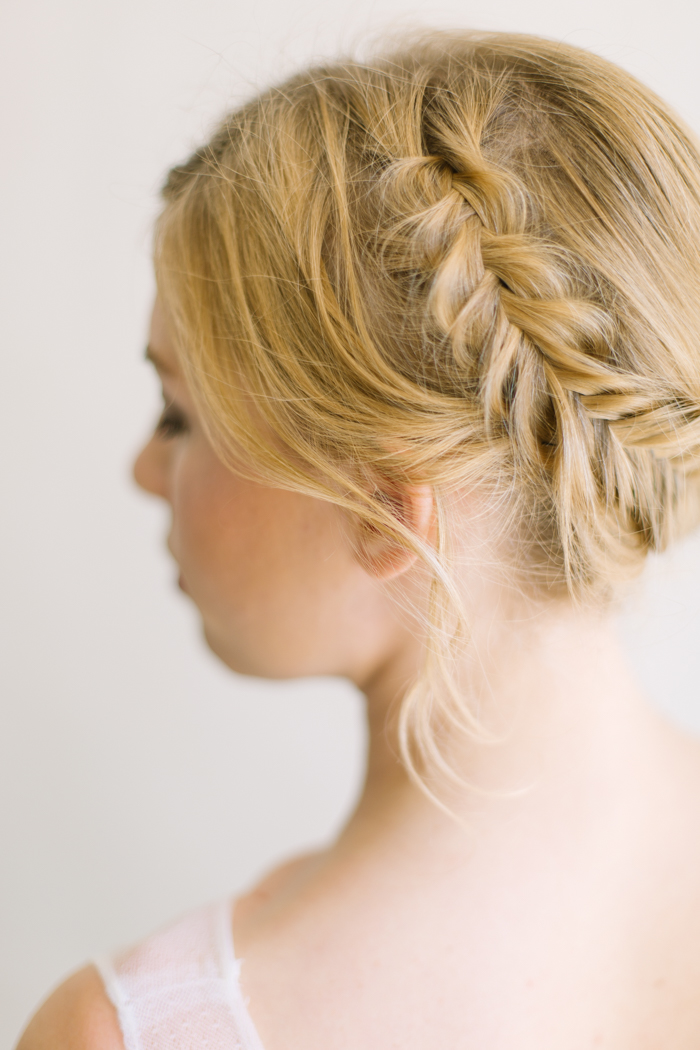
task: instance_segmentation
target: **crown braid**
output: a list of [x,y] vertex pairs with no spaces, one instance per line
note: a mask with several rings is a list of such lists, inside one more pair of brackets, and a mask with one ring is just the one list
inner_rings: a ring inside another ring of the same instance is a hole
[[[700,154],[694,138],[662,101],[616,67],[584,51],[537,38],[468,33],[428,35],[373,63],[341,62],[305,71],[228,116],[209,143],[169,175],[156,244],[157,280],[178,332],[183,364],[212,440],[237,463],[241,447],[269,481],[332,500],[421,554],[433,580],[425,673],[404,703],[404,756],[411,769],[410,732],[426,755],[437,755],[430,719],[470,723],[450,674],[450,643],[460,603],[446,551],[448,495],[477,489],[502,516],[506,574],[536,591],[589,599],[609,596],[617,579],[637,572],[646,556],[700,521]],[[440,512],[437,548],[420,544],[385,494],[406,483],[432,485]]]
[[[620,532],[620,516],[632,542],[659,548],[668,540],[668,521],[662,524],[658,515],[678,499],[679,475],[697,471],[700,454],[700,389],[633,370],[620,359],[617,320],[595,294],[581,295],[576,280],[583,263],[573,252],[533,231],[532,196],[517,174],[488,161],[476,136],[457,133],[445,118],[431,120],[431,106],[425,108],[421,136],[432,152],[392,160],[381,174],[384,211],[393,216],[382,237],[382,259],[410,254],[412,265],[432,272],[426,308],[452,351],[454,370],[463,370],[467,386],[476,371],[486,433],[508,435],[516,469],[524,476],[545,478],[557,516],[565,573],[570,580],[584,580],[610,530]],[[575,522],[574,507],[584,508],[584,521]]]

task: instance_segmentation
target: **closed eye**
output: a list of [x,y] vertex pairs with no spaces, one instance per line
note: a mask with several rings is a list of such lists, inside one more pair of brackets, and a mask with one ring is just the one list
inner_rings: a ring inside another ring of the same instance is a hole
[[184,414],[173,405],[171,404],[165,407],[156,425],[155,430],[156,435],[164,440],[168,440],[179,436],[189,430]]

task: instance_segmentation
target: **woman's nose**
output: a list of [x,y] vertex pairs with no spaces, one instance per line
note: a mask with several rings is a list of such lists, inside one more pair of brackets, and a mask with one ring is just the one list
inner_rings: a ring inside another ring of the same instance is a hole
[[168,500],[168,485],[167,452],[156,438],[152,437],[143,447],[134,460],[132,472],[135,482],[142,490]]

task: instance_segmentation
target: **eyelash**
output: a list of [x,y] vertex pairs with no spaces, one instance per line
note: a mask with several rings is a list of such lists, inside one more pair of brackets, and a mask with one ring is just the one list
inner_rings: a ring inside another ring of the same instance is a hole
[[179,436],[187,431],[187,424],[184,415],[171,405],[164,409],[156,425],[155,431],[158,436],[165,440],[168,440]]

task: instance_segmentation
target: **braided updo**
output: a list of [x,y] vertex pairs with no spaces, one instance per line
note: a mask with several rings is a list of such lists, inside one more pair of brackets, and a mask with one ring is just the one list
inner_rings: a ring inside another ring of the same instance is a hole
[[[592,54],[543,39],[495,34],[428,34],[371,63],[341,62],[308,70],[229,115],[208,144],[169,174],[155,251],[159,286],[174,318],[185,367],[222,454],[242,446],[271,480],[344,504],[373,525],[421,548],[382,493],[393,484],[430,484],[439,498],[477,484],[500,501],[522,576],[536,588],[598,598],[697,519],[700,457],[700,151],[692,136],[665,104],[626,73]],[[443,593],[450,593],[443,522],[437,551],[420,549]]]

